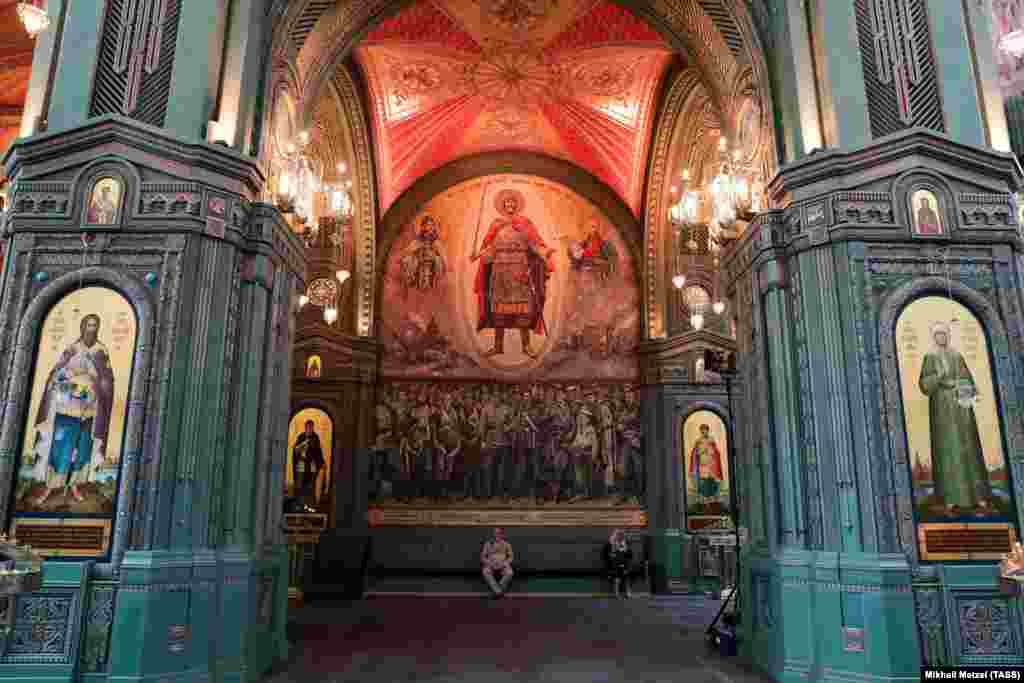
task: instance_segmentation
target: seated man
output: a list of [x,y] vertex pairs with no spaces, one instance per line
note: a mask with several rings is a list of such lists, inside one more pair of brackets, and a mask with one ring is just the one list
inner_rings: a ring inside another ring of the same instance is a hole
[[[513,571],[511,566],[513,559],[513,553],[511,545],[505,540],[501,528],[496,528],[494,532],[494,539],[485,543],[481,554],[482,572],[485,579],[492,592],[494,598],[499,598],[503,596],[513,575]],[[501,573],[500,585],[495,579],[494,573]]]

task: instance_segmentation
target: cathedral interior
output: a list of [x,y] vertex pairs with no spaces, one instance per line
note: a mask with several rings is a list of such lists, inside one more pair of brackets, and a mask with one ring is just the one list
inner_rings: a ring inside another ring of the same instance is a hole
[[1024,667],[1024,549],[1018,542],[1024,502],[1024,290],[1024,0],[0,0],[0,480],[0,681],[420,681],[917,680],[926,667]]

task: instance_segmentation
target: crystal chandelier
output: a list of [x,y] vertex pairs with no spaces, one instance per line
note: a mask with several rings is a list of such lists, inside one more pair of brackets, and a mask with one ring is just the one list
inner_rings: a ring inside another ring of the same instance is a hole
[[352,180],[347,175],[347,165],[343,162],[339,162],[336,167],[338,175],[338,182],[323,185],[328,195],[330,211],[337,220],[340,232],[335,236],[336,244],[341,252],[339,262],[344,265],[336,272],[336,277],[340,284],[344,284],[351,276],[351,272],[348,267],[349,260],[347,250],[347,243],[342,232],[350,228],[354,210],[354,203],[351,196]]
[[301,131],[297,141],[286,144],[274,160],[277,171],[276,204],[284,213],[295,213],[302,222],[310,220],[314,213],[315,194],[319,191],[322,177],[322,166],[316,159],[309,157],[305,152],[311,140],[307,131]]
[[692,285],[683,289],[681,294],[683,301],[691,315],[689,320],[692,328],[699,331],[703,328],[705,320],[704,313],[710,302],[710,298],[706,290],[702,287],[698,285]]
[[750,222],[755,214],[762,210],[762,198],[764,186],[760,179],[759,174],[752,164],[741,161],[741,149],[734,149],[730,155],[726,138],[721,136],[718,143],[719,161],[719,172],[712,180],[708,189],[712,207],[712,227],[716,236],[738,237],[735,229],[737,220]]
[[48,28],[50,24],[50,20],[45,9],[37,6],[38,0],[34,0],[31,2],[19,2],[16,7],[16,11],[19,18],[29,36],[34,39],[37,35]]
[[[699,212],[701,197],[699,193],[690,189],[690,174],[688,168],[681,172],[679,188],[672,187],[673,192],[679,191],[679,201],[669,209],[669,217],[675,239],[675,250],[676,266],[672,281],[673,286],[682,293],[687,281],[682,262],[684,255],[691,261],[695,260],[702,246],[707,246],[707,251],[713,255],[713,266],[717,267],[721,237],[709,225],[699,221]],[[692,328],[699,330],[703,327],[704,321],[703,310],[711,302],[706,301],[696,307],[688,298],[685,291],[683,299],[692,314],[690,320]],[[711,307],[719,316],[725,309],[725,303],[716,299]],[[702,287],[688,287],[687,292],[699,290],[707,295]]]

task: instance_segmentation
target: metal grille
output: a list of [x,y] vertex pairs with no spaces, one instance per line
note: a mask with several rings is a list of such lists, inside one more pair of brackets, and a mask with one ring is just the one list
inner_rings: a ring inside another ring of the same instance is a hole
[[336,0],[311,0],[307,5],[300,16],[296,20],[291,29],[291,38],[297,52],[301,50],[308,36],[321,16],[331,7],[336,4]]
[[743,40],[739,28],[730,12],[721,0],[699,0],[699,4],[712,20],[719,31],[733,56],[739,56],[743,50]]
[[858,36],[868,101],[869,118],[873,137],[881,137],[909,127],[920,126],[939,131],[944,131],[943,115],[926,11],[923,0],[854,0],[857,19]]
[[[100,116],[113,113],[124,115],[154,126],[164,125],[168,102],[181,4],[181,0],[109,0],[104,24],[89,116]],[[147,34],[153,37],[153,44],[147,52],[145,69],[140,72],[124,67],[125,53],[144,38],[140,31],[148,29],[143,23],[128,25],[135,15],[129,12],[131,2],[152,3],[152,11],[160,13],[159,30]]]

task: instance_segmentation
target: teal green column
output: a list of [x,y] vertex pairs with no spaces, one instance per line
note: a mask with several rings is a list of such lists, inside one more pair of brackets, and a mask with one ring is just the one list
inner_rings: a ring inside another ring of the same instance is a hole
[[780,541],[783,546],[803,547],[806,531],[802,503],[804,499],[798,445],[798,428],[795,379],[796,374],[793,362],[792,333],[789,328],[790,316],[787,309],[781,264],[773,261],[766,264],[760,274],[766,287],[763,295],[768,348],[773,448],[777,467],[781,516],[779,521]]
[[[946,133],[962,143],[981,146],[987,145],[987,139],[981,113],[983,103],[979,96],[978,80],[971,50],[971,40],[965,19],[963,2],[956,0],[927,0],[927,10],[934,54],[939,67],[937,73],[946,126]],[[980,50],[992,51],[991,43],[975,46]]]
[[254,134],[256,126],[257,102],[262,95],[262,78],[265,67],[264,57],[269,28],[266,24],[267,0],[233,0],[228,22],[220,101],[216,118],[224,128],[225,142],[243,154],[253,151]]
[[[232,508],[225,515],[225,546],[251,550],[255,544],[254,524],[256,496],[251,494],[257,487],[256,453],[260,407],[258,400],[244,405],[233,422],[236,427],[236,437],[229,460],[230,466],[226,469],[225,486],[227,490],[226,500],[231,501]],[[242,310],[243,330],[238,351],[240,355],[238,383],[244,394],[260,395],[265,357],[264,335],[270,312],[270,294],[267,270],[271,267],[263,258],[257,258],[257,266],[251,276],[242,280]]]
[[32,69],[23,110],[23,122],[19,136],[26,137],[39,131],[40,125],[46,117],[45,106],[46,93],[49,83],[54,60],[58,58],[57,41],[59,18],[67,4],[66,0],[51,0],[47,4],[47,12],[51,20],[51,26],[37,36],[33,55]]
[[[97,64],[105,4],[104,0],[76,0],[68,4],[61,43],[57,47],[59,53],[49,111],[42,114],[48,121],[47,131],[51,132],[68,129],[84,124],[88,118],[93,77]],[[55,23],[56,19],[51,9],[51,21]]]
[[821,116],[815,79],[814,57],[811,45],[807,12],[803,0],[785,0],[779,3],[779,9],[774,15],[775,30],[777,35],[777,47],[770,59],[776,118],[776,129],[781,132],[785,162],[795,161],[822,145]]
[[183,0],[181,10],[170,89],[169,102],[164,125],[168,132],[187,140],[205,139],[207,122],[215,116],[219,93],[227,14],[226,0],[204,0],[200,2]]
[[813,27],[814,41],[822,115],[824,142],[830,147],[852,148],[867,144],[871,139],[866,90],[860,54],[854,2],[850,0],[825,0],[814,4],[810,23]]

